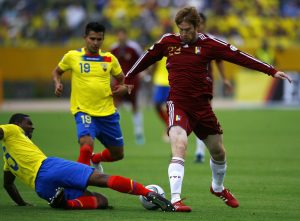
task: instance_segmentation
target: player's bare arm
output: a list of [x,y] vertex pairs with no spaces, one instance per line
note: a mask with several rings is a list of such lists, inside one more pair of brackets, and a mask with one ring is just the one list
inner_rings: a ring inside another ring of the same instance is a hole
[[31,206],[32,204],[25,202],[21,196],[17,188],[14,183],[15,177],[10,171],[4,171],[3,182],[4,180],[4,187],[7,192],[13,201],[19,206]]
[[292,83],[292,80],[288,75],[281,71],[277,71],[274,75],[274,78],[277,78],[285,80],[285,79],[289,81],[289,83]]
[[62,95],[63,89],[63,85],[61,81],[62,74],[65,72],[62,70],[57,66],[53,71],[52,73],[53,77],[54,84],[55,90],[54,92],[56,96],[60,97]]
[[229,94],[230,93],[233,91],[233,87],[230,81],[226,78],[224,68],[224,64],[223,60],[216,60],[216,65],[218,70],[221,77],[221,79],[225,89],[225,92]]
[[[120,72],[122,73],[116,76],[113,77],[117,80],[118,84],[114,87],[112,92],[113,94],[113,96],[121,96],[128,92],[130,95],[131,90],[132,90],[133,86],[134,85],[125,85],[124,82],[125,76],[123,72]],[[132,86],[131,88],[130,86],[131,86]]]

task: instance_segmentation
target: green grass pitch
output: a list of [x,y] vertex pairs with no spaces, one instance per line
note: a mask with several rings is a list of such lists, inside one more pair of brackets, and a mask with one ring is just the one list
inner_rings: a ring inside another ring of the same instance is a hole
[[[254,109],[224,110],[218,109],[216,113],[224,131],[224,141],[227,152],[228,168],[225,180],[225,186],[231,190],[240,202],[240,207],[236,209],[229,208],[219,199],[210,194],[209,190],[211,175],[209,164],[209,156],[207,155],[204,164],[194,164],[195,137],[190,135],[187,159],[185,165],[185,174],[182,197],[188,198],[184,201],[194,209],[191,213],[164,213],[160,211],[147,211],[140,204],[138,197],[119,193],[108,189],[90,188],[106,195],[114,209],[110,210],[76,211],[55,210],[50,208],[45,201],[37,197],[34,191],[17,181],[16,184],[25,200],[34,204],[34,207],[19,207],[14,204],[2,187],[0,191],[0,221],[62,220],[67,221],[84,220],[88,221],[125,220],[212,220],[219,221],[230,220],[234,221],[241,220],[268,220],[272,221],[281,220],[300,220],[300,110],[268,109]],[[169,144],[164,143],[161,138],[163,126],[151,108],[144,111],[146,144],[140,147],[135,144],[132,129],[131,113],[123,109],[120,110],[122,128],[125,141],[125,159],[119,162],[104,164],[104,171],[109,174],[117,174],[129,177],[144,184],[157,184],[164,188],[168,199],[170,195],[167,174],[167,169],[170,158],[170,149]],[[34,142],[49,156],[57,156],[69,159],[76,160],[79,148],[76,139],[75,123],[70,113],[64,112],[28,112],[32,117],[36,130],[33,137]],[[11,113],[4,112],[0,114],[0,124],[6,123]],[[99,151],[103,148],[97,140],[94,151]],[[0,173],[1,188],[3,183],[2,173]],[[1,159],[0,166],[4,167]]]

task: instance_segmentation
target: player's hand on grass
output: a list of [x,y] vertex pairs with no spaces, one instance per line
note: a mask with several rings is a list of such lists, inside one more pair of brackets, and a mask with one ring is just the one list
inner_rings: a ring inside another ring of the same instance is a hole
[[278,71],[277,71],[274,76],[276,78],[283,79],[284,80],[285,79],[289,81],[289,83],[292,83],[292,79],[286,74],[284,72]]

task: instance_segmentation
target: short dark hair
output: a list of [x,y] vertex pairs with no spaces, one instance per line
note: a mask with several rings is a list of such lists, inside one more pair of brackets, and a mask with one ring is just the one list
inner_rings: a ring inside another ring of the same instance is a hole
[[87,24],[85,30],[85,35],[86,35],[90,34],[88,33],[92,31],[97,32],[101,32],[105,33],[105,27],[97,22],[91,22]]
[[13,114],[10,119],[9,122],[9,124],[13,124],[20,123],[27,117],[28,117],[30,116],[25,114],[19,113],[15,113],[17,114]]

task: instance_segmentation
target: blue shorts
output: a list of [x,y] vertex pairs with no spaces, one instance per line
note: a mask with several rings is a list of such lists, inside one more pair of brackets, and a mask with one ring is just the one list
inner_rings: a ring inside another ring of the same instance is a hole
[[53,157],[49,157],[44,160],[38,172],[35,182],[35,186],[37,194],[42,198],[49,201],[49,198],[54,196],[58,187],[63,187],[65,190],[65,199],[73,199],[77,198],[83,194],[86,189],[88,180],[94,170],[93,168],[83,164],[72,161],[67,160],[60,158]]
[[96,138],[106,147],[123,147],[124,143],[120,125],[119,121],[120,117],[118,111],[111,115],[102,117],[94,117],[82,112],[75,113],[75,118],[77,129],[77,133],[78,141],[82,136],[89,135],[94,139]]
[[169,86],[156,86],[154,87],[153,96],[153,100],[154,104],[161,104],[166,102],[169,94],[169,90],[170,90]]

